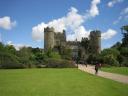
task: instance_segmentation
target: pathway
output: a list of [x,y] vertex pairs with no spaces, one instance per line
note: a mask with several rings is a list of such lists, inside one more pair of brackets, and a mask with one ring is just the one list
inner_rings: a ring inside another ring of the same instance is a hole
[[[128,76],[117,74],[113,73],[105,72],[99,70],[97,75],[102,77],[110,79],[123,83],[128,84]],[[81,70],[95,75],[95,73],[94,66],[88,65],[87,67],[84,65],[79,64],[78,66],[79,67],[77,68]]]

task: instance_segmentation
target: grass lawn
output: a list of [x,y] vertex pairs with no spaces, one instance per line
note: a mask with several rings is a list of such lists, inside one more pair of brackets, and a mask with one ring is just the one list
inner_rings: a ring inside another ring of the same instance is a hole
[[4,70],[0,70],[0,96],[128,96],[128,84],[126,84],[118,83],[118,82],[103,78],[99,77],[86,73],[74,68],[75,69],[20,69]]
[[105,67],[100,69],[103,71],[104,71],[108,72],[121,74],[126,75],[128,75],[128,67],[107,67],[109,68]]

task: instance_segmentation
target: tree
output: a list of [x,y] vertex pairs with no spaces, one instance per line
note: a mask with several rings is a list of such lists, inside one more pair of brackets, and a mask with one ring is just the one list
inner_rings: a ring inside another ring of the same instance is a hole
[[111,54],[104,56],[103,61],[104,59],[104,63],[112,66],[119,66],[119,62],[116,60],[112,54]]
[[3,45],[1,41],[0,43],[0,50],[1,52],[5,50],[4,45],[4,43]]
[[117,58],[120,54],[120,53],[117,49],[113,48],[108,48],[110,49],[104,49],[101,53],[102,58],[103,57],[109,55],[113,55],[113,56],[116,60]]
[[101,54],[90,54],[88,58],[87,57],[87,62],[90,64],[95,64],[97,62],[102,63],[102,59],[100,55]]
[[15,55],[16,54],[16,50],[13,45],[6,45],[5,47],[6,51]]
[[18,57],[12,54],[5,52],[0,52],[0,64],[2,68],[23,68],[23,66],[19,63],[18,58]]
[[108,48],[110,49],[105,49],[101,52],[101,56],[104,63],[107,64],[115,66],[118,66],[119,65],[118,58],[120,56],[120,52],[115,48]]
[[111,47],[112,48],[114,48],[120,50],[121,46],[121,44],[122,43],[118,42]]
[[71,49],[68,49],[64,48],[63,50],[63,54],[61,55],[63,59],[71,60],[72,58],[72,54]]
[[31,48],[27,47],[29,48],[26,47],[24,47],[20,49],[17,53],[17,55],[19,58],[20,63],[21,63],[25,66],[23,67],[28,67],[28,68],[32,67],[31,57],[32,55]]
[[122,26],[121,30],[122,30],[123,37],[122,42],[122,47],[128,47],[128,25],[124,25],[126,26]]
[[120,54],[126,57],[128,57],[128,47],[121,47],[120,53],[122,53]]

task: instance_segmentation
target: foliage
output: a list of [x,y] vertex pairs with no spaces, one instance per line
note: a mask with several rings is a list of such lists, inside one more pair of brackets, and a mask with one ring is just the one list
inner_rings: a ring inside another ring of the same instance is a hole
[[17,57],[12,54],[7,53],[3,52],[0,52],[0,62],[1,68],[23,68],[23,66],[19,63],[18,58],[19,57]]
[[50,58],[45,61],[46,67],[51,68],[72,68],[76,67],[74,63],[71,61],[60,59]]
[[122,29],[123,38],[122,41],[122,47],[128,47],[128,25],[124,25],[126,26],[122,26],[121,30]]
[[13,45],[7,45],[5,46],[6,52],[8,52],[15,55],[16,54],[16,50]]
[[122,43],[118,42],[111,47],[112,48],[116,48],[114,49],[120,50],[121,46],[121,44]]
[[118,61],[120,54],[120,52],[115,48],[107,48],[109,49],[105,49],[101,52],[100,56],[101,55],[102,60],[104,64],[107,64],[113,66],[119,66],[119,61]]
[[104,56],[103,60],[105,64],[108,64],[112,66],[119,66],[119,62],[116,60],[112,54],[106,56]]
[[123,61],[121,62],[121,66],[125,66],[128,67],[128,57],[123,57]]
[[20,64],[21,62],[24,66],[24,67],[28,68],[33,67],[30,65],[32,65],[30,60],[32,53],[31,54],[31,49],[29,48],[24,47],[20,49],[17,53],[17,55],[19,58]]
[[120,54],[120,53],[117,49],[113,48],[108,48],[110,49],[105,49],[101,52],[101,56],[104,56],[102,57],[109,55],[113,56],[113,58],[117,59],[117,58]]
[[63,54],[61,54],[61,56],[63,59],[70,60],[72,59],[71,49],[65,49],[67,48],[63,49]]
[[1,52],[6,50],[5,49],[4,47],[5,47],[3,43],[1,41],[0,43],[0,50]]
[[126,57],[128,57],[128,47],[121,47],[120,53],[122,53],[120,54]]
[[[13,45],[5,45],[0,42],[0,67],[5,68],[20,68],[18,67],[24,68],[28,68],[35,67],[41,65],[46,65],[46,64],[51,67],[51,66],[56,67],[65,67],[72,65],[71,62],[68,62],[68,60],[72,60],[72,54],[71,49],[64,48],[60,48],[63,50],[59,50],[59,52],[56,51],[51,49],[47,50],[47,52],[43,52],[43,50],[39,48],[24,47],[22,48],[18,51],[15,49]],[[105,49],[99,54],[92,52],[95,50],[90,50],[89,46],[89,42],[88,38],[82,38],[81,42],[78,43],[86,50],[87,63],[93,64],[96,62],[98,62],[110,65],[111,66],[128,66],[128,29],[128,25],[124,25],[126,26],[122,26],[122,35],[123,33],[122,43],[118,42],[115,44],[110,48]],[[82,59],[81,55],[82,51],[78,51],[78,55],[77,60],[78,61]],[[55,62],[55,66],[54,64]],[[69,63],[69,65],[67,64]]]
[[102,58],[100,54],[90,54],[88,58],[87,57],[87,62],[90,64],[94,64],[98,62],[100,63],[104,63],[103,62]]
[[[71,57],[71,51],[67,49],[64,50],[64,52],[63,56],[59,54],[60,53],[54,51],[50,49],[46,52],[44,52],[40,49],[38,48],[24,47],[19,50],[20,51],[14,50],[16,49],[12,46],[14,45],[3,45],[1,42],[0,44],[0,66],[3,68],[26,68],[37,67],[47,65],[47,67],[60,67],[60,68],[64,67],[68,68],[66,67],[74,67],[74,64],[71,62],[67,60],[62,60],[65,59],[70,59]],[[65,58],[61,59],[61,57],[65,56]]]
[[61,57],[59,53],[57,52],[51,52],[49,57],[52,58],[56,59],[60,59]]

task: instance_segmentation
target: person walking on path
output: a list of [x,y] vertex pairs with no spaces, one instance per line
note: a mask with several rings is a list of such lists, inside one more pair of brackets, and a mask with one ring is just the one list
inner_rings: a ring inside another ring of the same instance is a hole
[[97,62],[95,65],[95,74],[97,75],[98,74],[99,64]]

